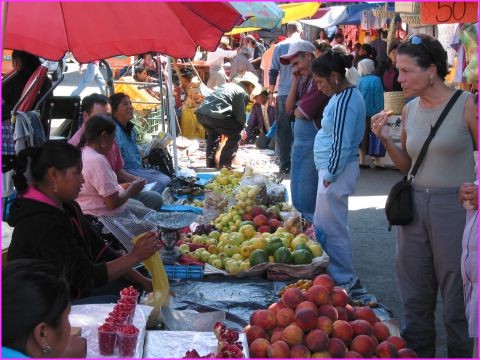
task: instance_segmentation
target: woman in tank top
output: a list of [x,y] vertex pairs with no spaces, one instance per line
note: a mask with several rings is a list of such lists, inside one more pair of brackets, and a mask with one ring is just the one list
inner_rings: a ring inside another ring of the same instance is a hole
[[[465,223],[465,210],[458,201],[458,191],[462,183],[475,181],[473,152],[477,146],[477,123],[475,115],[477,111],[471,94],[463,93],[451,109],[432,141],[413,183],[413,208],[414,218],[410,224],[398,227],[397,236],[396,270],[403,311],[402,335],[410,348],[414,349],[420,357],[435,357],[435,309],[438,289],[441,291],[444,308],[444,321],[447,337],[448,357],[472,357],[472,343],[469,337],[465,315],[460,264],[462,245],[462,236]],[[404,173],[410,172],[430,131],[455,91],[443,82],[448,72],[447,55],[439,41],[429,36],[419,34],[411,36],[397,48],[396,63],[399,73],[398,78],[406,98],[416,97],[403,108],[402,118],[401,147],[397,147],[390,138],[386,124],[388,115],[384,110],[372,118],[372,130],[381,140],[396,166]]]

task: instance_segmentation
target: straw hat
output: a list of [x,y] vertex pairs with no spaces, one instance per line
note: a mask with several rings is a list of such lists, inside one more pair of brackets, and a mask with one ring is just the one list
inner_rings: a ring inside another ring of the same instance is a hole
[[255,87],[250,95],[252,97],[256,96],[261,93],[262,89],[262,87],[258,80],[259,80],[257,76],[253,73],[249,71],[244,72],[246,73],[241,74],[237,74],[233,80],[233,82],[238,83],[249,83],[253,85]]

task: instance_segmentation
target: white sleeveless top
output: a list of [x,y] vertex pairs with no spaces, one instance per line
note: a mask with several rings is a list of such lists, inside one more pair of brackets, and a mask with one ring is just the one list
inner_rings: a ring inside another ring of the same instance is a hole
[[[472,137],[464,119],[465,102],[470,93],[463,92],[460,96],[439,128],[431,143],[414,180],[414,184],[419,186],[437,188],[445,188],[458,187],[465,182],[472,182],[476,179],[473,154],[474,149]],[[406,132],[407,136],[406,149],[412,160],[412,168],[430,131],[430,128],[434,126],[441,113],[448,103],[449,99],[443,104],[433,109],[425,109],[420,106],[420,98],[418,97],[407,104]]]

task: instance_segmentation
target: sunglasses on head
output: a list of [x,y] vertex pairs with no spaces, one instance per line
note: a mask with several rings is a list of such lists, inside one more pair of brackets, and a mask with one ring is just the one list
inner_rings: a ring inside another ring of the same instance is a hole
[[409,44],[414,45],[418,45],[422,46],[431,58],[431,60],[435,60],[435,57],[428,47],[423,41],[422,38],[417,35],[411,35],[408,39]]

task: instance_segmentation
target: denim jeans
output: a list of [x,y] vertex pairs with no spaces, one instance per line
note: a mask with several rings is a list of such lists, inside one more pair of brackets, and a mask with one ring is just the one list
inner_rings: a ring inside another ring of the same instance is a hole
[[71,96],[79,96],[84,89],[94,80],[99,88],[101,93],[101,94],[105,95],[105,90],[106,84],[102,74],[101,73],[98,65],[94,63],[88,63],[87,67],[77,87],[71,94]]
[[279,157],[280,165],[280,170],[286,169],[290,169],[291,163],[292,132],[292,125],[290,120],[290,116],[287,115],[285,108],[285,103],[288,96],[279,96],[276,98],[277,114],[275,140],[277,156]]
[[317,130],[311,120],[296,119],[294,124],[293,135],[293,142],[291,156],[291,189],[292,203],[295,208],[302,213],[303,217],[308,221],[313,223],[313,216],[315,211],[316,197],[314,194],[316,194],[318,181],[318,173],[315,166],[313,150],[315,138]]

